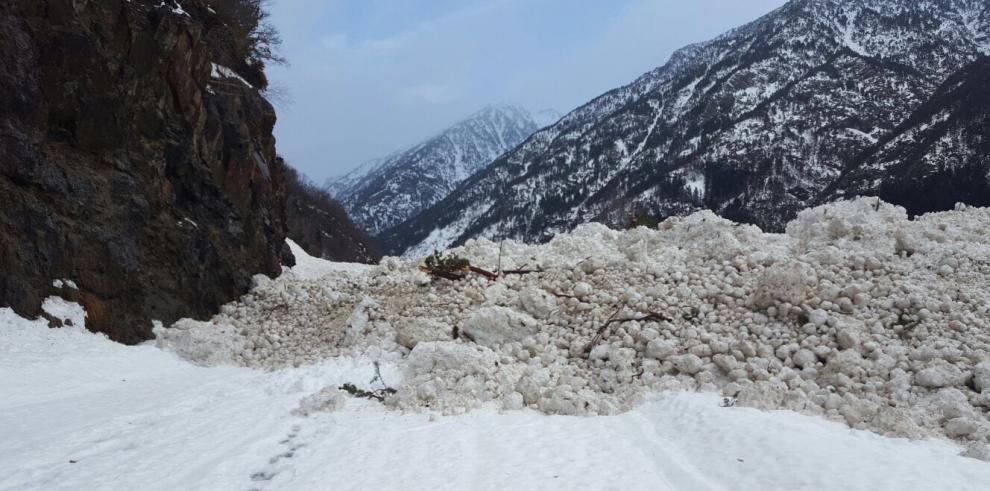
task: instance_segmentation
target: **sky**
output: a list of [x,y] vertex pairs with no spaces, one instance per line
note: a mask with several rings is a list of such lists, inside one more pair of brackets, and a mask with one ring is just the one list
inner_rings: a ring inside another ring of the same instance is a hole
[[366,162],[420,142],[492,103],[518,105],[534,112],[551,108],[565,114],[607,91],[626,84],[667,61],[675,49],[713,37],[759,17],[786,3],[782,0],[270,0],[271,19],[283,37],[282,54],[289,64],[269,68],[279,120],[275,130],[279,152],[294,166],[319,183],[345,173]]

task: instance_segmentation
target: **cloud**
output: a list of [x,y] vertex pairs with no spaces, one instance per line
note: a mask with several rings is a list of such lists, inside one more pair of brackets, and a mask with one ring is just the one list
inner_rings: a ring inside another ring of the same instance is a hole
[[457,90],[445,84],[435,84],[428,83],[400,89],[400,94],[407,100],[407,104],[414,105],[418,103],[430,104],[430,105],[450,103],[455,101],[460,97]]

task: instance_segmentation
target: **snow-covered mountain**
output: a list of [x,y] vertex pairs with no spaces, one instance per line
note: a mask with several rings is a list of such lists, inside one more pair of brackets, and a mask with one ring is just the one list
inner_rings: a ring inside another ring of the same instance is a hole
[[946,209],[958,202],[979,206],[990,206],[990,57],[983,57],[954,74],[930,100],[917,109],[906,121],[880,141],[874,148],[852,163],[827,196],[832,199],[855,195],[874,195],[902,204],[914,215],[933,209]]
[[329,191],[342,202],[354,220],[374,235],[404,221],[446,197],[466,179],[479,171],[542,127],[537,119],[548,121],[559,118],[559,114],[552,111],[541,111],[536,118],[523,108],[506,105],[492,105],[445,130],[440,134],[411,148],[365,164],[349,174],[328,183]]
[[607,93],[532,136],[526,142],[472,178],[446,200],[379,237],[390,252],[425,252],[479,237],[540,241],[587,221],[621,222],[631,212],[645,212],[660,218],[707,207],[728,218],[778,230],[801,209],[818,202],[849,165],[905,122],[952,74],[990,50],[990,4],[984,0],[793,0],[774,12],[708,42],[689,46],[675,53],[669,62],[628,85]]

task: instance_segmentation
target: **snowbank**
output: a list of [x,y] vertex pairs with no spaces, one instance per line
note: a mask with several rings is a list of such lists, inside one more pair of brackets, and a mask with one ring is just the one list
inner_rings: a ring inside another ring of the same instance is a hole
[[[656,230],[613,231],[592,223],[539,246],[505,242],[500,262],[505,269],[542,267],[544,272],[489,281],[479,277],[460,282],[427,282],[415,263],[389,257],[363,275],[331,271],[315,280],[290,273],[264,284],[209,323],[184,324],[168,337],[223,333],[230,360],[246,366],[272,368],[302,365],[330,357],[360,353],[411,366],[404,381],[392,381],[398,391],[386,404],[403,408],[433,408],[456,414],[488,402],[510,409],[526,407],[550,414],[582,415],[613,414],[630,409],[648,393],[668,389],[717,392],[740,405],[814,413],[859,428],[900,436],[944,435],[971,446],[974,455],[984,452],[990,433],[986,362],[990,362],[990,247],[986,242],[990,210],[964,208],[909,220],[903,209],[872,199],[857,199],[805,211],[778,236],[727,221],[708,212],[667,220]],[[479,239],[453,251],[479,266],[494,269],[499,260],[499,244]],[[422,364],[417,351],[442,348],[446,354],[478,349],[485,354],[476,362]],[[402,334],[419,325],[414,342]],[[614,323],[602,330],[608,319],[641,319]]]
[[[983,491],[990,482],[990,465],[958,456],[958,449],[947,442],[921,442],[886,438],[794,413],[724,407],[716,395],[673,393],[649,397],[643,404],[616,417],[582,418],[547,416],[531,411],[478,410],[458,417],[438,417],[431,413],[389,411],[376,402],[344,396],[336,387],[343,383],[372,380],[377,371],[368,358],[336,358],[320,364],[268,372],[232,367],[197,368],[151,346],[122,346],[78,328],[48,329],[46,323],[23,320],[8,309],[0,309],[0,462],[0,489],[24,491],[62,489],[223,490],[264,489],[352,489],[411,490],[470,489],[618,489],[662,491],[692,489],[821,489],[868,490],[945,489]],[[462,355],[489,367],[493,351],[468,344],[448,342],[436,349],[416,348],[409,369],[417,376],[454,368],[452,361],[466,362]],[[381,366],[385,381],[393,380],[392,366]]]

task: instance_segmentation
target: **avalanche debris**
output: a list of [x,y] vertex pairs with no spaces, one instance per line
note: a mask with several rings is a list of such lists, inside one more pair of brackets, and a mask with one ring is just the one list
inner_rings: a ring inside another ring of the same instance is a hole
[[[620,233],[592,223],[539,246],[476,240],[452,251],[475,265],[542,268],[534,274],[506,276],[494,281],[474,276],[462,281],[424,281],[417,262],[388,258],[364,276],[330,272],[321,279],[302,279],[290,270],[275,281],[260,281],[254,291],[209,322],[181,321],[176,329],[158,329],[158,343],[202,364],[227,359],[242,365],[270,369],[312,363],[325,358],[362,353],[401,367],[405,380],[391,381],[397,392],[384,400],[390,407],[459,413],[491,402],[509,410],[527,407],[550,414],[584,415],[611,414],[627,409],[646,393],[659,390],[717,391],[741,405],[812,413],[884,434],[912,437],[943,435],[969,444],[969,456],[989,455],[984,445],[990,441],[990,246],[986,242],[990,210],[966,208],[909,219],[904,209],[864,198],[806,210],[780,234],[765,234],[755,227],[735,224],[707,212],[666,220],[656,231],[643,228]],[[320,397],[312,406],[336,406],[335,397]],[[609,323],[614,319],[648,319]]]

